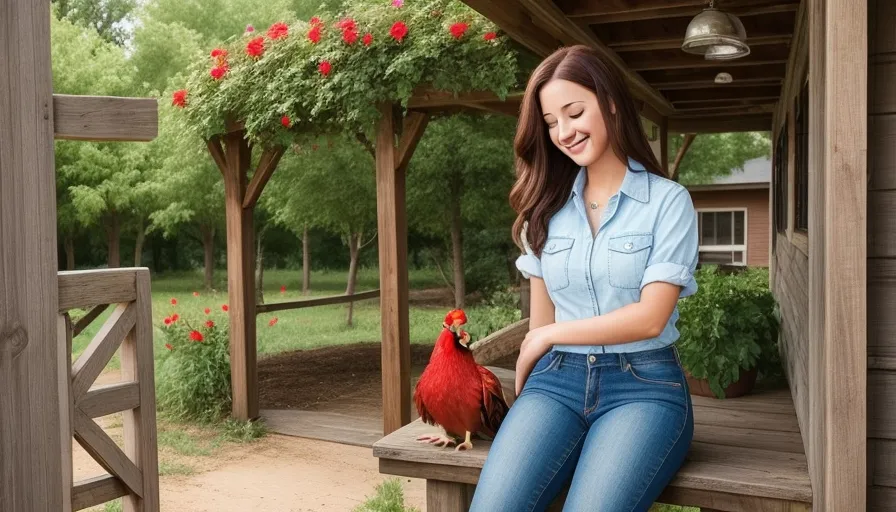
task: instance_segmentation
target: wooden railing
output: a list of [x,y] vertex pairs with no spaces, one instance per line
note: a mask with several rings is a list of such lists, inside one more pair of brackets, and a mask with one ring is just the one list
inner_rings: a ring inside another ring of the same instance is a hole
[[488,365],[502,358],[510,355],[518,351],[529,329],[529,318],[525,318],[509,325],[487,336],[471,345],[471,350],[477,363],[481,365]]
[[[159,508],[158,466],[154,380],[153,337],[149,271],[142,268],[68,272],[58,273],[59,299],[59,341],[68,345],[70,376],[67,390],[62,396],[68,396],[68,403],[63,405],[63,422],[68,422],[72,436],[109,474],[72,483],[71,496],[71,510],[80,510],[124,496],[124,511],[157,512]],[[71,364],[72,338],[110,306],[115,308],[79,358]],[[92,419],[123,411],[123,450]],[[95,381],[119,348],[122,382],[94,387]],[[91,309],[88,313],[74,325],[67,311],[75,308]],[[68,475],[72,476],[71,447],[69,443],[67,462]]]
[[354,302],[380,297],[380,289],[373,290],[351,294],[345,294],[312,298],[286,302],[263,304],[256,305],[256,314],[267,313],[277,311],[297,309],[326,305]]

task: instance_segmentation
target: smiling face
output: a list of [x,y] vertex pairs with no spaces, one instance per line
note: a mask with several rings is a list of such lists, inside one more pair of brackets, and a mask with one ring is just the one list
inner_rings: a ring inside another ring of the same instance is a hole
[[543,86],[539,94],[539,100],[544,121],[547,126],[552,143],[580,166],[587,166],[596,161],[603,155],[609,144],[607,129],[597,97],[591,90],[568,80],[552,79]]

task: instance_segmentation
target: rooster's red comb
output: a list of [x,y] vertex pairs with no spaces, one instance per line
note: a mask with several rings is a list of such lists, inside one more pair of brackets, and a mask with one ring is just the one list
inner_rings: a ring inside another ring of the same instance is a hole
[[455,309],[448,312],[445,318],[444,323],[448,325],[452,325],[455,320],[460,320],[463,324],[467,323],[467,319],[465,314],[462,309]]

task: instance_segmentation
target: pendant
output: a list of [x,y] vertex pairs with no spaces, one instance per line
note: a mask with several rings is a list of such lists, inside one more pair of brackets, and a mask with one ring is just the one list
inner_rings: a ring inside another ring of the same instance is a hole
[[591,202],[590,205],[591,209],[595,210],[598,209],[599,206],[597,202]]

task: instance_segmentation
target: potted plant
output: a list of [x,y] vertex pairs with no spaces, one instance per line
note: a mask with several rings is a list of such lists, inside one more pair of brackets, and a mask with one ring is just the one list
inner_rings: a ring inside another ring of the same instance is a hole
[[681,334],[678,347],[682,365],[685,370],[691,394],[721,398],[729,398],[743,395],[751,391],[759,374],[774,371],[779,357],[777,343],[779,321],[776,301],[768,286],[768,269],[748,268],[734,272],[721,270],[714,266],[703,266],[697,272],[698,292],[680,302],[678,328]]

